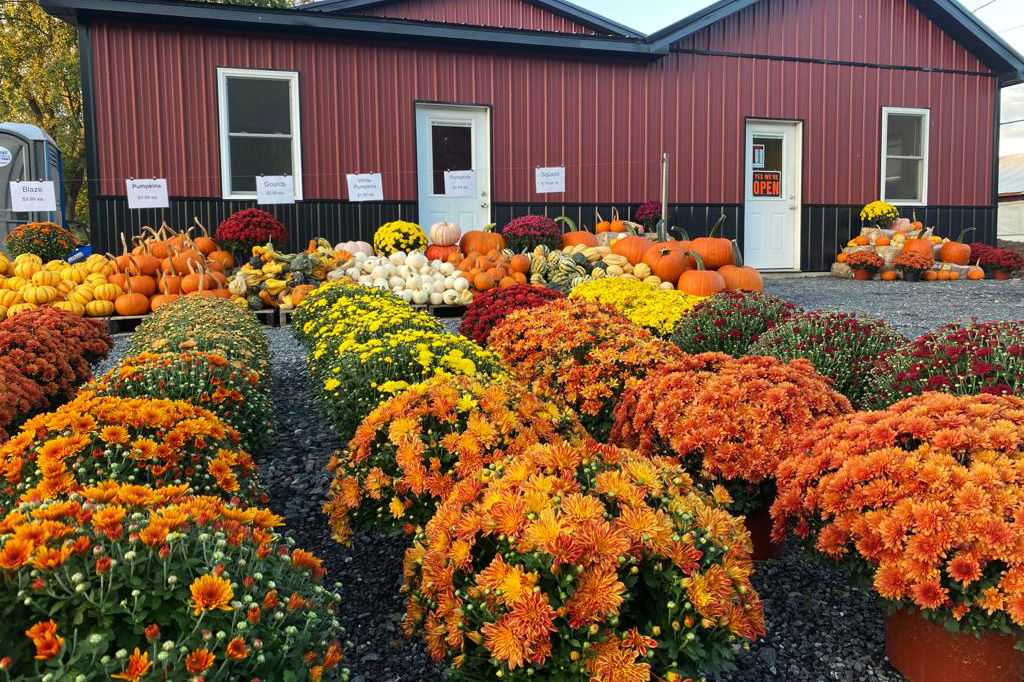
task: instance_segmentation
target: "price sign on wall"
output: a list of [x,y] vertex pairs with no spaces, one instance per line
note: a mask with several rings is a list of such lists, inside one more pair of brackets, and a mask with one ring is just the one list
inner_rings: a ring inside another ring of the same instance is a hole
[[294,179],[290,176],[258,176],[257,181],[257,204],[291,204],[295,203]]
[[444,171],[445,195],[451,197],[475,197],[477,192],[477,186],[476,171],[472,170],[466,170],[462,171]]
[[538,167],[535,172],[536,188],[536,193],[540,194],[551,193],[565,193],[566,169],[563,167]]
[[167,184],[167,179],[153,179],[143,180],[127,179],[126,184],[127,201],[129,209],[144,209],[165,208],[169,207]]
[[52,212],[57,210],[56,204],[54,183],[50,181],[25,181],[17,182],[13,181],[9,183],[11,202],[11,210],[15,212]]
[[349,200],[353,202],[378,201],[383,201],[382,177],[380,173],[373,173],[369,174],[347,174],[347,180],[349,196]]

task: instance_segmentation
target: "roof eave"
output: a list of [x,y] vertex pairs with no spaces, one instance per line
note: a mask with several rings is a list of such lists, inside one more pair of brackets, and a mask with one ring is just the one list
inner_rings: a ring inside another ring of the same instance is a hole
[[277,30],[283,32],[342,36],[359,39],[443,44],[511,50],[537,50],[608,57],[654,59],[646,42],[615,37],[505,30],[494,28],[405,21],[368,17],[334,16],[298,10],[259,9],[214,3],[170,2],[163,0],[40,0],[40,4],[49,14],[77,23],[87,18],[100,16],[119,20],[172,22],[181,25],[232,28],[240,30]]

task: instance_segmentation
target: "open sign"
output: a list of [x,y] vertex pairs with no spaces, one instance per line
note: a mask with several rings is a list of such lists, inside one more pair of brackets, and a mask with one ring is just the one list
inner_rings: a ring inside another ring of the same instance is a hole
[[781,197],[781,171],[754,171],[752,175],[752,196],[757,197]]

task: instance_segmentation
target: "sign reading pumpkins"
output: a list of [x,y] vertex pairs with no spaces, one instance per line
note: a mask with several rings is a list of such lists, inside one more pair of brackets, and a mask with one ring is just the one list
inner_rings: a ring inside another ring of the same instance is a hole
[[752,195],[755,197],[781,197],[781,172],[777,171],[754,171],[752,175]]
[[152,209],[169,207],[167,179],[126,179],[126,195],[129,209]]

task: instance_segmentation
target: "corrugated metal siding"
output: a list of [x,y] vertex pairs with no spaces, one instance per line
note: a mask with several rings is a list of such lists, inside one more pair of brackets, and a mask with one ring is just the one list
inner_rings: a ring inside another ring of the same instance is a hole
[[810,204],[853,205],[873,200],[879,192],[880,118],[882,106],[929,107],[932,113],[929,204],[979,206],[991,204],[993,123],[996,85],[992,77],[673,53],[655,63],[584,61],[541,55],[482,53],[420,47],[353,43],[301,37],[254,35],[98,23],[93,30],[96,113],[102,194],[124,194],[124,177],[168,176],[171,195],[187,197],[220,196],[216,66],[300,71],[305,197],[311,199],[345,198],[345,172],[382,171],[388,200],[413,200],[417,197],[414,100],[492,105],[494,202],[543,202],[554,198],[533,193],[533,168],[541,164],[568,166],[567,193],[556,200],[571,202],[639,202],[660,196],[660,154],[672,153],[671,203],[736,204],[743,202],[744,124],[746,117],[797,119],[805,122],[804,202]]
[[750,54],[755,54],[974,71],[989,71],[980,61],[943,31],[906,0],[773,0],[769,2],[759,2],[677,43],[679,48]]
[[521,0],[399,0],[401,1],[367,8],[358,13],[368,15],[402,19],[510,28],[576,34],[596,34],[593,29]]

